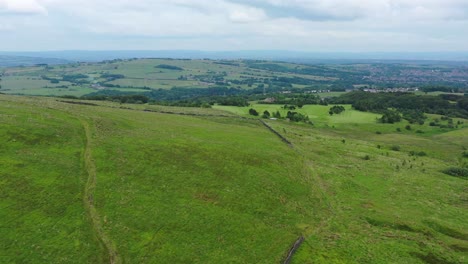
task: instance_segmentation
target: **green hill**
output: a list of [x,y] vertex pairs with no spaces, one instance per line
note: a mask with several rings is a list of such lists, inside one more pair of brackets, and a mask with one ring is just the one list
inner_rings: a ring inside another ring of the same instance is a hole
[[[248,118],[248,108],[190,109],[143,105],[128,105],[104,102],[22,97],[0,95],[0,137],[2,144],[0,151],[0,184],[2,192],[0,203],[0,263],[281,263],[299,236],[306,238],[293,258],[293,263],[463,263],[467,261],[468,240],[467,179],[442,173],[445,168],[466,166],[467,160],[462,156],[468,145],[468,120],[457,128],[447,129],[425,125],[411,130],[395,131],[407,123],[387,124],[376,123],[374,115],[353,110],[347,106],[344,117],[328,115],[327,106],[309,106],[301,110],[310,115],[314,125],[292,123],[282,120],[265,120],[267,124],[293,144],[291,148],[257,119]],[[281,106],[264,105],[273,111]]]

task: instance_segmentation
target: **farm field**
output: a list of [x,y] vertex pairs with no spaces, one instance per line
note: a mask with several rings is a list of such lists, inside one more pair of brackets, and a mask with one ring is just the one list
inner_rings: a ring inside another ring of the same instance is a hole
[[[279,263],[283,261],[293,243],[302,235],[305,239],[293,258],[293,263],[466,263],[468,255],[467,194],[468,182],[464,179],[442,173],[445,168],[461,166],[468,161],[462,156],[468,145],[468,120],[453,130],[422,125],[406,131],[406,123],[384,124],[375,122],[378,115],[356,111],[347,106],[342,114],[329,116],[329,106],[306,106],[297,110],[308,114],[314,125],[292,123],[282,120],[264,120],[293,144],[291,148],[255,118],[248,116],[248,107],[216,107],[211,109],[122,104],[103,102],[0,95],[0,137],[4,143],[0,153],[2,198],[0,204],[0,262],[59,263]],[[279,105],[253,104],[258,111],[283,111]]]
[[[325,89],[324,82],[338,80],[336,78],[310,74],[292,73],[284,70],[296,70],[300,67],[309,67],[304,65],[300,66],[290,63],[278,62],[273,65],[278,65],[282,71],[267,68],[263,69],[258,67],[261,63],[254,64],[256,68],[250,67],[251,61],[236,60],[232,61],[153,59],[131,59],[129,60],[116,60],[97,63],[75,63],[51,66],[47,65],[24,67],[14,67],[1,69],[1,92],[9,94],[32,95],[50,95],[61,96],[66,95],[81,96],[106,90],[125,92],[142,93],[158,89],[187,88],[206,88],[217,86],[240,89],[251,89],[267,83],[275,82],[279,78],[285,78],[293,83],[281,82],[277,84],[286,88],[304,88],[314,84],[320,85]],[[295,78],[300,81],[291,81]]]

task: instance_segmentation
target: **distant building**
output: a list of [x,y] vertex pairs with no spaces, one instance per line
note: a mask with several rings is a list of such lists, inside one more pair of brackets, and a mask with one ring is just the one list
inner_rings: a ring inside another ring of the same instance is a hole
[[267,98],[263,100],[263,102],[268,103],[273,103],[277,100],[273,97],[269,97],[271,98]]

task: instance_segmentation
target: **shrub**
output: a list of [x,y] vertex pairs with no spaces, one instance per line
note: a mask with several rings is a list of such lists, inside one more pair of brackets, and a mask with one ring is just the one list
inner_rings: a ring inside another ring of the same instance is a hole
[[309,122],[309,118],[308,116],[301,113],[288,111],[287,114],[286,119],[287,117],[290,121],[297,122]]
[[255,109],[251,108],[249,110],[249,114],[254,116],[258,116],[259,114]]
[[262,118],[270,118],[270,113],[266,110],[265,110],[262,116]]
[[329,110],[329,114],[331,115],[335,114],[339,114],[343,112],[344,110],[345,112],[345,108],[344,107],[339,105],[336,105],[332,107]]
[[421,156],[426,156],[427,154],[423,151],[418,151],[420,152],[414,151],[410,151],[409,154],[411,156],[419,156],[423,157]]
[[391,148],[391,150],[396,151],[400,151],[401,149],[402,148],[398,145],[393,145]]
[[379,120],[383,123],[393,123],[400,122],[402,118],[400,113],[396,111],[388,110],[384,111],[384,112],[382,116]]
[[468,178],[468,168],[454,167],[450,167],[450,168],[443,170],[443,173],[453,176],[463,178]]

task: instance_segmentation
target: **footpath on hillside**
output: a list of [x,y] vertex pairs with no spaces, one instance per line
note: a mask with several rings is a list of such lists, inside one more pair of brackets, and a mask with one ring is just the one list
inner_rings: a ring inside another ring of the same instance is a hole
[[99,241],[104,248],[111,264],[118,264],[122,263],[121,259],[114,244],[104,231],[102,226],[100,217],[95,207],[94,202],[94,193],[96,186],[96,168],[92,157],[91,140],[91,132],[89,123],[81,119],[81,122],[84,129],[86,138],[84,154],[84,158],[85,168],[88,176],[84,191],[84,195],[83,199],[86,210],[91,220],[94,232]]

